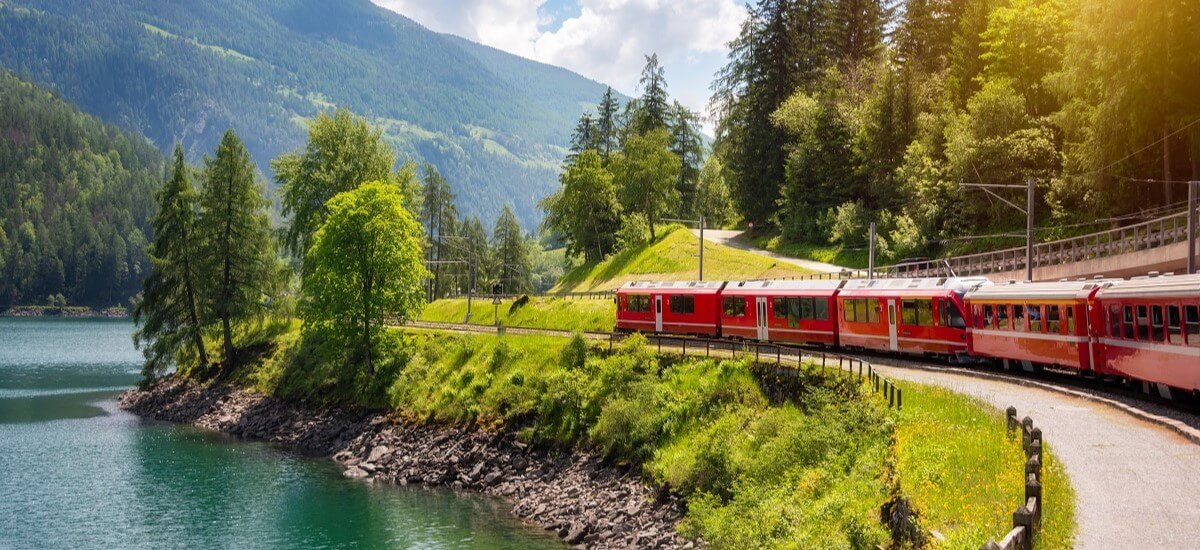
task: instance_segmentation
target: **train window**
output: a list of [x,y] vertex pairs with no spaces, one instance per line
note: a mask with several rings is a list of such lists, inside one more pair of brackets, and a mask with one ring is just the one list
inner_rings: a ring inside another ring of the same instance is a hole
[[1200,348],[1200,306],[1194,305],[1188,305],[1184,307],[1185,313],[1185,329],[1188,346]]
[[918,321],[920,326],[934,326],[933,300],[917,300]]
[[995,323],[996,321],[994,309],[992,305],[983,305],[981,311],[980,318],[977,322],[977,326],[980,328],[994,328]]
[[1108,313],[1110,329],[1109,332],[1110,336],[1114,338],[1122,338],[1121,307],[1113,304],[1109,309]]
[[918,325],[917,301],[913,300],[902,300],[902,309],[901,320],[904,325],[914,326]]
[[1183,326],[1179,306],[1173,305],[1166,307],[1168,341],[1172,344],[1181,345],[1184,343],[1183,336]]
[[747,306],[745,298],[741,297],[725,297],[723,300],[723,312],[726,317],[742,317],[746,315]]
[[627,311],[631,312],[644,313],[650,311],[650,295],[629,295],[627,298]]
[[998,323],[997,325],[1000,330],[1011,330],[1011,325],[1008,305],[997,305],[997,319]]
[[1133,310],[1134,310],[1133,306],[1124,306],[1123,325],[1123,338],[1130,340],[1135,339],[1135,328]]
[[843,317],[846,322],[857,322],[857,318],[855,314],[854,304],[854,300],[848,299],[843,300]]
[[1017,331],[1027,331],[1028,329],[1025,312],[1025,306],[1021,305],[1013,305],[1013,329]]
[[671,313],[676,314],[695,314],[695,300],[694,296],[688,295],[669,296],[669,308]]
[[1137,339],[1141,341],[1149,341],[1149,329],[1148,308],[1144,305],[1136,306],[1136,329]]
[[1151,339],[1156,342],[1161,342],[1165,341],[1163,307],[1155,305],[1150,307],[1150,314]]
[[828,303],[825,299],[819,298],[813,298],[813,319],[818,320],[825,321],[829,319],[829,310]]
[[813,298],[798,298],[796,299],[791,299],[791,303],[790,305],[795,311],[794,316],[798,319],[803,319],[808,320],[813,318]]
[[1066,321],[1067,330],[1069,334],[1076,334],[1075,316],[1074,318],[1075,305],[1070,305],[1072,306],[1067,306],[1064,310]]
[[961,312],[956,304],[948,300],[942,300],[940,303],[940,320],[942,326],[953,328],[966,328],[966,323]]
[[1060,306],[1056,305],[1047,305],[1046,308],[1046,321],[1047,331],[1050,333],[1061,333],[1062,324],[1061,319]]
[[776,319],[785,319],[787,316],[787,300],[783,298],[773,298],[771,301],[771,305],[773,312],[773,317]]
[[787,304],[788,324],[792,327],[798,326],[798,321],[804,318],[802,305],[805,299],[806,298],[787,298]]
[[865,302],[868,314],[868,322],[873,323],[880,323],[880,304],[879,300],[873,299],[869,299],[864,301]]
[[1030,323],[1030,332],[1044,332],[1043,330],[1044,322],[1043,324],[1042,306],[1036,305],[1027,305],[1027,310]]

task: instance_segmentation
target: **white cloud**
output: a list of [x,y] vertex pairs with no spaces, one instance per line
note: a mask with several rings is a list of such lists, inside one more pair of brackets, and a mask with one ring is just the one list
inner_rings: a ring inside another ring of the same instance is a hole
[[[693,109],[702,110],[708,98],[708,84],[714,72],[723,64],[727,42],[735,37],[745,16],[744,0],[575,0],[578,10],[551,31],[544,13],[538,13],[548,0],[373,0],[378,4],[405,15],[436,31],[454,34],[525,57],[567,68],[599,81],[611,84],[627,94],[634,94],[645,54],[656,53],[665,67],[672,95]],[[562,0],[549,0],[557,10],[562,8]]]

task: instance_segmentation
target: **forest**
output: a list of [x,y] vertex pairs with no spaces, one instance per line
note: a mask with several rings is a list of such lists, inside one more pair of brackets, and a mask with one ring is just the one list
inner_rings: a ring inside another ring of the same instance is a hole
[[83,113],[54,94],[0,70],[0,284],[0,308],[12,305],[77,305],[95,307],[127,305],[150,269],[147,246],[150,236],[149,219],[157,209],[153,194],[160,184],[164,163],[161,153],[141,137],[124,132]]
[[[778,230],[786,242],[849,247],[865,246],[868,223],[878,223],[882,257],[891,260],[1021,244],[1026,216],[1009,202],[1024,209],[1026,186],[1033,182],[1038,239],[1096,231],[1182,209],[1188,179],[1200,179],[1200,62],[1199,3],[1156,0],[761,0],[753,3],[739,37],[731,43],[727,64],[715,77],[711,107],[717,126],[713,154],[720,162],[739,216],[765,231]],[[983,189],[968,184],[1012,186]]]

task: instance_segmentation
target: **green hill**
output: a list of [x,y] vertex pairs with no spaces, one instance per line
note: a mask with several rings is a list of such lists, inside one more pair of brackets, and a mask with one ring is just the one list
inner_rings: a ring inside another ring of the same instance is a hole
[[50,92],[0,70],[0,307],[19,304],[45,304],[48,296],[61,294],[70,304],[100,307],[123,304],[139,290],[142,277],[148,270],[147,243],[150,230],[149,219],[157,206],[153,197],[163,175],[163,157],[149,142],[83,113]]
[[[650,279],[661,280],[696,280],[699,241],[688,229],[677,227],[662,234],[657,241],[623,251],[601,262],[581,265],[566,274],[551,292],[581,292],[616,288],[629,281]],[[789,277],[810,274],[807,270],[746,251],[707,242],[705,246],[705,280],[736,280]]]
[[51,88],[102,119],[143,134],[164,150],[182,140],[193,161],[213,148],[226,128],[236,128],[264,173],[271,157],[303,145],[306,119],[336,104],[376,120],[403,157],[433,162],[451,182],[465,212],[493,219],[503,203],[510,201],[527,228],[540,218],[535,202],[555,189],[557,170],[575,123],[585,106],[598,100],[604,86],[563,69],[536,63],[458,38],[433,32],[408,19],[363,0],[207,0],[200,2],[152,0],[0,0],[0,65]]

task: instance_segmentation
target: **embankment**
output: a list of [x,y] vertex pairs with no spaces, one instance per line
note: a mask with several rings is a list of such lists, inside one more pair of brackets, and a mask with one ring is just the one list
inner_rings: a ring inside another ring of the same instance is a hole
[[200,386],[171,376],[148,390],[132,390],[121,395],[120,406],[143,417],[189,424],[242,437],[272,442],[305,452],[333,458],[344,467],[346,477],[401,484],[420,484],[476,491],[506,499],[517,516],[537,526],[554,531],[569,544],[598,548],[687,548],[694,544],[677,536],[675,526],[684,513],[683,504],[674,496],[646,487],[636,472],[614,467],[584,453],[557,453],[525,445],[512,435],[409,423],[369,412],[337,409],[311,409],[299,404],[225,386]]

